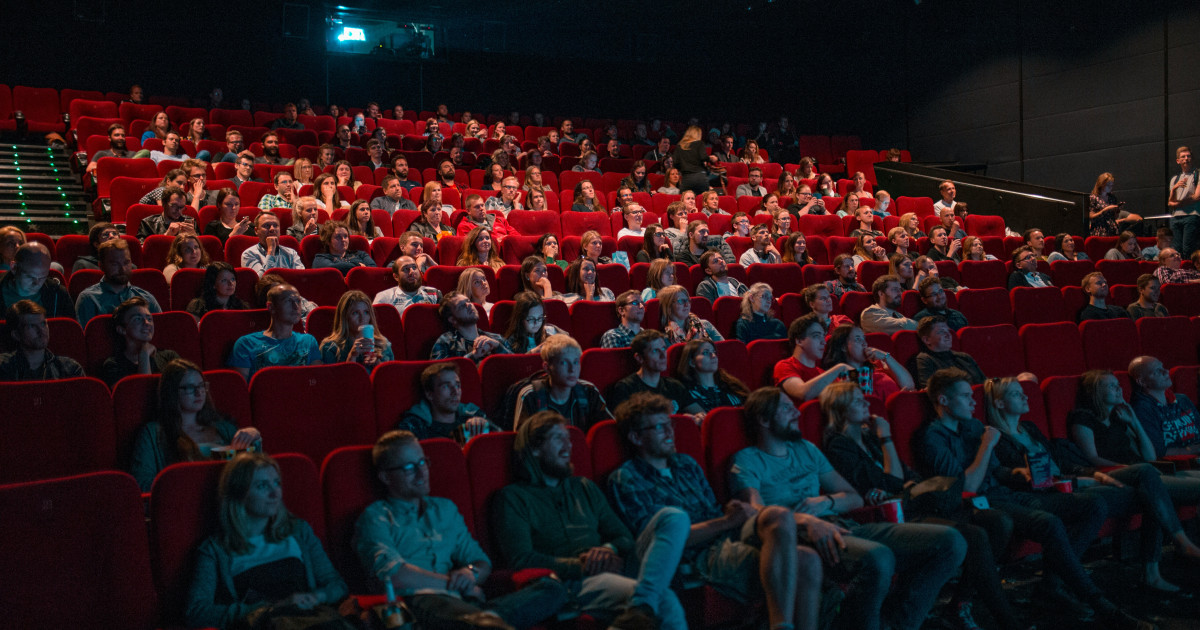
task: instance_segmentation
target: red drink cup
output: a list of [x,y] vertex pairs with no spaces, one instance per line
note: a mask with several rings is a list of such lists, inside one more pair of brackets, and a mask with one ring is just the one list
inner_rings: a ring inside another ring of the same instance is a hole
[[903,508],[899,499],[893,499],[880,504],[878,506],[882,512],[884,520],[891,523],[904,523]]

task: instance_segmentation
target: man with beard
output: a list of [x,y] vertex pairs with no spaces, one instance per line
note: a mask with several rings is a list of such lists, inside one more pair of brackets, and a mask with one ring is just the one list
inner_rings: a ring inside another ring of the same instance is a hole
[[851,583],[839,619],[843,626],[876,630],[884,626],[884,601],[892,584],[893,573],[898,574],[895,591],[886,610],[890,628],[914,630],[920,627],[944,583],[953,576],[966,554],[966,542],[956,530],[938,525],[877,523],[859,525],[839,515],[864,505],[856,490],[838,474],[816,446],[802,438],[799,426],[799,412],[785,393],[776,387],[764,387],[750,394],[743,409],[745,428],[755,444],[734,454],[729,478],[731,495],[761,511],[768,506],[782,506],[792,511],[800,543],[815,549],[824,562],[825,571],[836,581]]
[[277,133],[269,131],[262,136],[261,140],[263,156],[256,158],[255,162],[259,164],[286,165],[292,165],[295,160],[282,158],[279,149],[279,137]]
[[390,216],[398,210],[417,210],[416,206],[411,200],[404,196],[405,191],[399,178],[394,175],[387,175],[381,183],[384,194],[372,200],[370,206],[372,210],[379,209],[387,211]]
[[648,152],[644,155],[644,159],[650,161],[661,161],[671,155],[671,142],[669,138],[663,135],[658,141],[656,148]]
[[1112,319],[1129,319],[1129,314],[1125,309],[1117,305],[1108,305],[1107,300],[1109,296],[1109,286],[1107,280],[1101,272],[1093,272],[1088,274],[1082,279],[1081,286],[1084,294],[1088,299],[1088,303],[1081,308],[1077,315],[1077,321],[1081,322],[1089,320]]
[[120,123],[114,123],[108,128],[109,149],[97,151],[92,157],[91,161],[87,164],[86,172],[94,176],[97,168],[97,163],[100,158],[108,157],[133,158],[133,152],[126,150],[126,129],[124,125]]
[[625,609],[608,627],[621,629],[648,628],[686,629],[685,611],[670,586],[690,531],[690,521],[684,511],[669,506],[655,512],[636,539],[609,506],[602,490],[587,478],[573,475],[571,435],[566,418],[553,411],[540,411],[518,427],[514,448],[517,482],[499,490],[492,510],[494,530],[508,564],[516,568],[549,568],[564,581],[580,610],[600,619],[611,620],[620,609]]
[[398,425],[397,429],[410,431],[419,439],[446,438],[454,440],[464,446],[472,437],[501,430],[489,421],[485,413],[475,404],[462,401],[462,389],[458,364],[450,361],[431,363],[420,374],[422,399],[405,411]]
[[0,382],[55,380],[85,376],[83,369],[78,362],[68,357],[57,356],[48,350],[49,332],[46,322],[46,310],[35,302],[26,299],[18,301],[6,310],[6,325],[16,346],[14,351],[0,356]]
[[104,275],[99,282],[84,289],[77,297],[75,308],[79,322],[85,328],[89,320],[98,315],[111,313],[123,302],[133,297],[143,297],[147,302],[147,308],[152,313],[163,312],[154,296],[149,292],[130,283],[133,267],[128,243],[120,238],[102,243],[98,248],[98,263]]
[[401,185],[406,192],[421,185],[417,182],[413,181],[409,179],[409,166],[406,156],[398,152],[392,157],[391,164],[391,174],[398,178]]
[[879,277],[875,280],[872,287],[872,296],[874,303],[862,311],[860,319],[862,330],[867,333],[883,332],[889,335],[902,330],[916,330],[917,322],[905,317],[899,312],[903,291],[899,277],[891,274]]
[[243,251],[241,258],[241,266],[255,270],[261,276],[266,270],[274,268],[305,269],[304,265],[297,251],[279,243],[280,227],[278,217],[274,211],[262,210],[254,218],[255,232],[259,239],[259,243]]
[[266,330],[245,335],[236,340],[228,360],[228,366],[239,372],[247,381],[260,369],[273,366],[299,366],[318,365],[322,362],[317,340],[311,335],[294,331],[295,326],[303,320],[302,298],[295,287],[285,283],[271,288],[267,294],[266,305],[270,320]]
[[470,302],[467,296],[457,291],[452,291],[444,295],[439,307],[439,316],[446,330],[435,342],[431,354],[431,359],[440,360],[455,357],[465,357],[476,363],[493,354],[511,354],[511,350],[500,335],[478,329],[479,314],[474,304]]
[[404,310],[413,304],[438,304],[442,298],[441,292],[437,288],[423,286],[421,272],[418,265],[411,256],[402,255],[393,264],[393,275],[397,282],[397,286],[379,292],[374,298],[373,304],[392,304],[402,316]]
[[139,225],[138,237],[143,243],[148,236],[162,234],[173,237],[182,234],[195,234],[195,219],[182,213],[187,204],[185,190],[174,186],[168,186],[164,191],[160,200],[163,211],[159,214],[151,215],[144,218]]
[[747,503],[734,499],[720,506],[701,468],[693,458],[676,452],[670,401],[653,393],[638,393],[616,408],[617,432],[635,455],[608,477],[615,510],[633,531],[642,531],[658,511],[667,506],[686,511],[692,524],[683,557],[702,579],[746,604],[766,596],[770,628],[792,627],[810,630],[817,627],[822,579],[821,557],[811,548],[797,545],[795,524],[789,510],[775,506],[758,511]]
[[691,397],[686,387],[678,380],[667,376],[667,337],[660,330],[648,329],[640,332],[633,338],[630,348],[639,367],[637,371],[617,381],[609,388],[608,403],[614,407],[629,399],[637,393],[648,392],[666,397],[672,404],[672,413],[700,414],[701,419],[704,411]]
[[336,147],[339,147],[345,150],[350,148],[354,148],[352,141],[350,126],[346,124],[339,124],[333,142]]
[[236,163],[238,156],[245,152],[244,136],[241,131],[231,129],[226,132],[226,152],[218,152],[212,159],[212,163],[221,162]]
[[747,291],[747,287],[737,279],[728,275],[727,263],[719,252],[715,250],[711,250],[700,256],[699,265],[704,272],[706,277],[698,285],[696,289],[696,295],[703,297],[714,303],[720,296],[741,296]]
[[282,116],[270,122],[269,129],[273,130],[278,129],[302,130],[306,127],[298,121],[298,106],[292,103],[287,103],[284,107]]
[[462,196],[468,188],[463,184],[455,182],[456,172],[454,163],[448,159],[443,159],[438,163],[437,170],[437,177],[443,188],[456,188]]
[[839,300],[844,293],[851,292],[867,292],[866,288],[856,281],[856,272],[852,254],[844,253],[836,256],[833,261],[834,272],[838,275],[836,280],[827,280],[824,284],[829,290],[831,296],[835,301]]
[[927,277],[918,284],[918,291],[925,308],[918,312],[913,319],[918,322],[922,321],[925,317],[935,316],[942,317],[954,332],[970,324],[960,311],[948,308],[947,303],[946,293],[940,282],[939,278],[933,277]]
[[572,425],[587,431],[594,423],[612,418],[603,397],[595,385],[579,378],[581,347],[575,340],[564,334],[550,335],[542,344],[540,353],[543,363],[544,376],[532,378],[530,383],[522,388],[517,395],[517,403],[513,413],[514,424],[518,426],[540,411],[549,410],[565,418]]
[[621,348],[630,347],[634,338],[642,331],[641,324],[645,314],[645,306],[640,293],[636,290],[628,290],[617,296],[615,303],[616,309],[620,319],[620,324],[616,327],[607,331],[601,336],[600,348]]

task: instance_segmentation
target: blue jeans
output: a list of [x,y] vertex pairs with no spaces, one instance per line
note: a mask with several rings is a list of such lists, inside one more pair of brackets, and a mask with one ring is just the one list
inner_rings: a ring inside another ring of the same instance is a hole
[[[1105,501],[1110,515],[1121,516],[1138,512],[1143,513],[1145,520],[1141,529],[1141,557],[1144,562],[1158,562],[1161,556],[1163,530],[1173,535],[1182,529],[1169,491],[1166,486],[1167,480],[1151,464],[1141,463],[1110,471],[1108,474],[1124,484],[1124,488],[1101,485],[1089,487],[1084,493],[1101,496]],[[1178,488],[1179,484],[1173,480],[1172,485]]]
[[1174,243],[1184,259],[1188,258],[1193,251],[1200,248],[1200,214],[1192,214],[1170,217],[1170,227],[1174,235]]
[[626,558],[625,575],[605,573],[584,578],[577,600],[582,610],[604,616],[624,607],[643,604],[649,606],[660,617],[662,630],[687,630],[686,616],[680,602],[670,586],[685,547],[691,524],[688,514],[677,508],[665,507],[657,512],[638,535],[635,554],[630,558]]
[[485,610],[495,613],[510,625],[521,630],[527,629],[557,613],[568,599],[567,590],[561,582],[548,578],[535,581],[515,592],[491,600],[485,603],[472,603],[450,595],[434,594],[407,596],[405,600],[417,621],[428,627],[438,627],[448,621]]
[[965,557],[967,545],[962,535],[952,528],[939,525],[872,523],[851,528],[851,536],[845,536],[846,549],[842,551],[839,564],[826,568],[833,579],[850,581],[850,590],[843,602],[838,622],[841,627],[874,630],[881,628],[881,608],[891,586],[893,573],[901,576],[896,585],[896,604],[889,616],[892,628],[914,630],[920,627],[943,585],[953,576]]

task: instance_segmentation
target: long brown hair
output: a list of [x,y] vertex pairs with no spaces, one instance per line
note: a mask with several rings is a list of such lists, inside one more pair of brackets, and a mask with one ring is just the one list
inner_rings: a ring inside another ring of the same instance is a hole
[[[157,413],[163,440],[162,446],[168,463],[199,460],[203,458],[198,446],[186,433],[182,427],[182,419],[179,409],[179,388],[182,380],[190,371],[203,375],[200,367],[185,359],[176,359],[163,367],[158,386],[158,398]],[[226,418],[213,406],[211,397],[206,394],[204,405],[197,414],[196,423],[203,427],[209,427]]]
[[[685,344],[676,368],[676,377],[685,382],[696,382],[695,370],[692,361],[703,345],[707,344],[713,347],[714,353],[716,349],[714,342],[707,339],[692,339]],[[751,393],[745,384],[722,368],[718,367],[717,371],[714,375],[715,382],[740,398],[744,399]]]

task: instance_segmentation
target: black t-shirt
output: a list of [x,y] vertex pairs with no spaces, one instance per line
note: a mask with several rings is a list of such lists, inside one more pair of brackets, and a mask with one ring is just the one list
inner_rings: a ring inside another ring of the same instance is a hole
[[679,381],[670,377],[661,376],[657,387],[652,388],[645,383],[636,372],[612,384],[610,388],[606,400],[608,407],[613,410],[621,403],[640,392],[650,392],[662,395],[673,402],[675,407],[673,413],[677,413],[693,404],[693,400],[686,387]]

